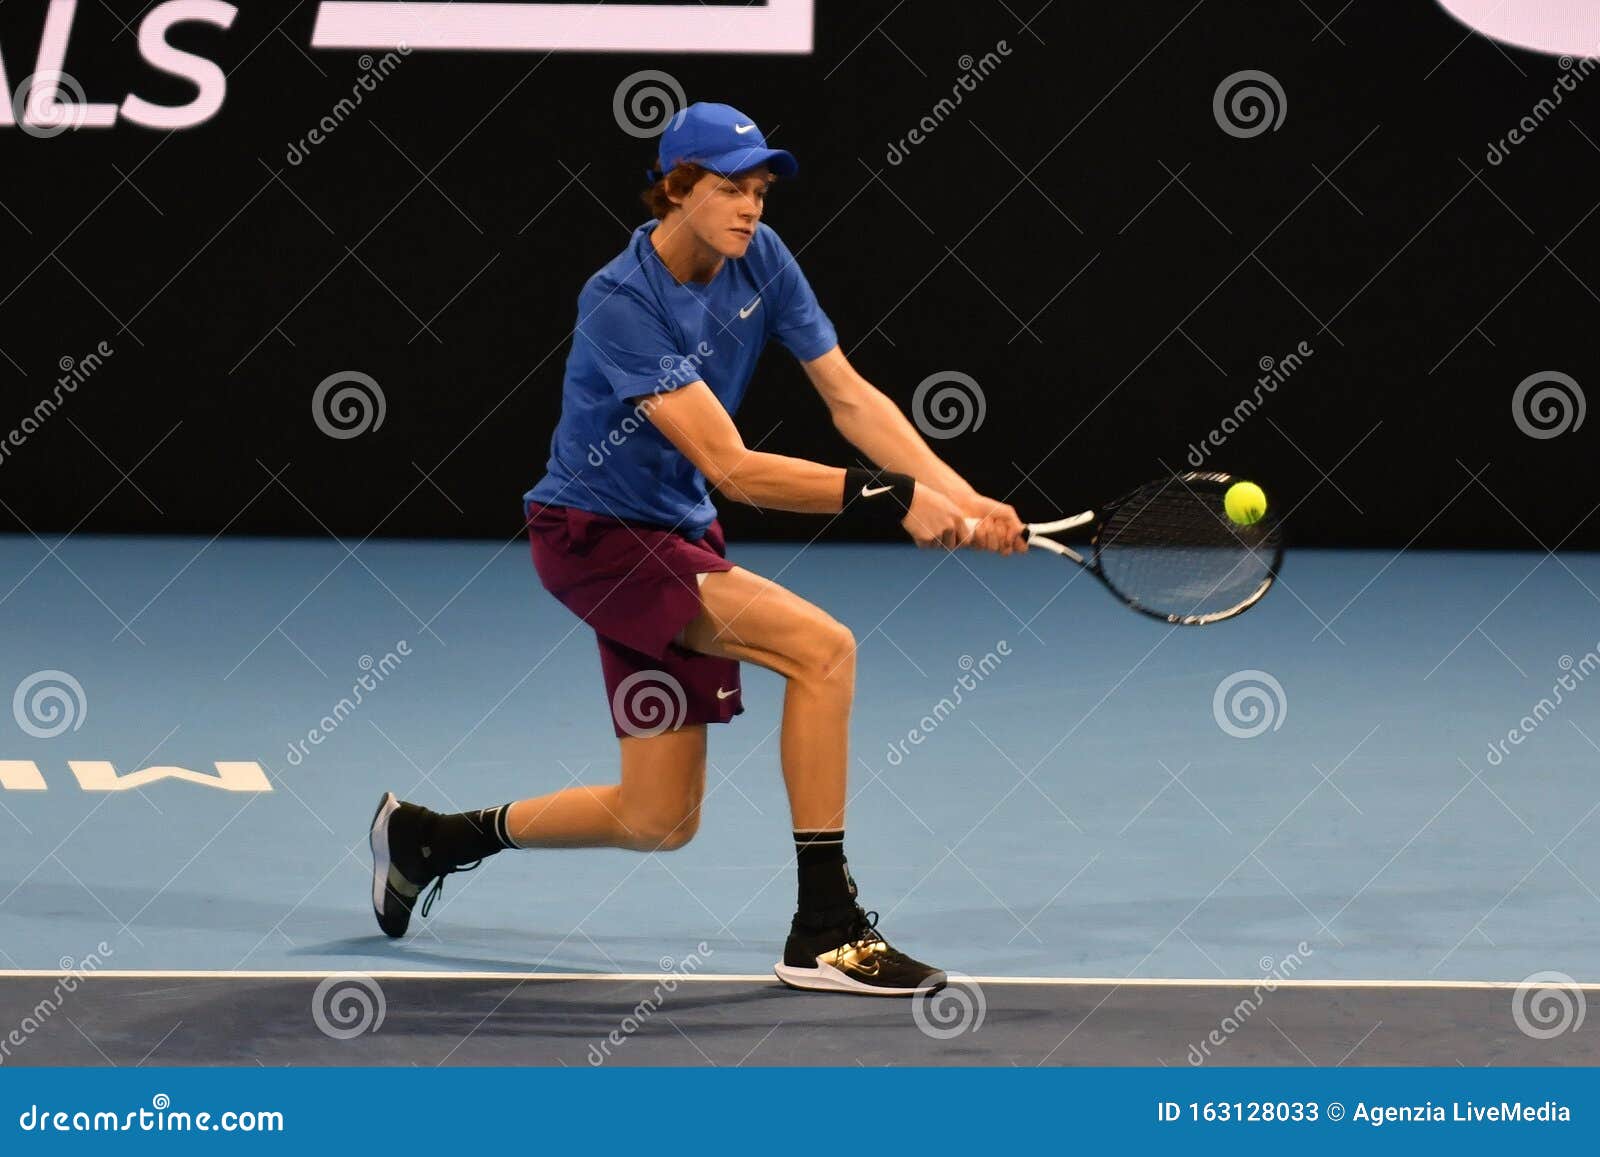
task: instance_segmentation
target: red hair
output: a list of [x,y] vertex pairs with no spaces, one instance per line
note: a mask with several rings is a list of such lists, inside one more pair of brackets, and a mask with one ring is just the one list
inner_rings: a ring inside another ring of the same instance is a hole
[[711,171],[691,162],[684,162],[674,167],[642,193],[641,200],[657,220],[664,219],[676,206],[671,198],[685,199],[702,176]]

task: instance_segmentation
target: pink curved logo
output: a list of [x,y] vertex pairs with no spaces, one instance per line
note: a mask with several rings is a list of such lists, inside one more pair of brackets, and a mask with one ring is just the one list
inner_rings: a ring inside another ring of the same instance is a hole
[[1593,0],[1440,0],[1441,6],[1455,18],[1481,34],[1514,46],[1553,54],[1588,57],[1600,55],[1600,5]]
[[325,0],[319,6],[312,41],[315,48],[394,48],[508,51],[684,52],[779,53],[809,54],[813,51],[813,0],[769,0],[752,6],[706,5],[697,0],[650,4],[547,2],[401,2],[397,0]]

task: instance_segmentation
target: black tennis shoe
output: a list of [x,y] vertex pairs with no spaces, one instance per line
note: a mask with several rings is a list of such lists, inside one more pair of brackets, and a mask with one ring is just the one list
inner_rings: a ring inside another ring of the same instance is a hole
[[478,863],[442,868],[430,863],[429,849],[422,842],[426,819],[431,814],[428,808],[398,800],[391,791],[383,796],[372,821],[369,838],[373,859],[372,903],[379,926],[389,937],[398,938],[405,934],[418,897],[429,884],[434,885],[422,900],[419,914],[426,918],[442,889],[444,875],[477,867]]
[[852,918],[844,924],[819,930],[807,928],[796,920],[792,925],[782,962],[774,966],[775,975],[786,985],[799,989],[885,996],[906,996],[934,992],[946,985],[946,973],[922,963],[893,948],[876,929],[878,913],[863,911],[858,905]]

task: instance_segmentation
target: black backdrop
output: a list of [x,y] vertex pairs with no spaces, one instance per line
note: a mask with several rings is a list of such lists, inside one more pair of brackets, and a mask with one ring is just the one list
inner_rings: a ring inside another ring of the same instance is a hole
[[[929,374],[959,370],[983,391],[984,423],[939,446],[980,487],[1037,518],[1097,501],[1184,460],[1254,389],[1262,359],[1313,351],[1206,460],[1261,479],[1288,506],[1299,543],[1593,547],[1595,426],[1569,410],[1554,438],[1524,434],[1513,414],[1513,392],[1534,373],[1559,371],[1592,390],[1600,299],[1600,82],[1578,64],[1500,46],[1469,33],[1430,2],[1074,3],[849,4],[820,0],[812,55],[413,52],[296,165],[287,155],[363,75],[362,53],[310,48],[314,4],[243,3],[230,30],[186,24],[168,38],[228,72],[227,102],[205,125],[166,134],[124,124],[48,137],[0,127],[0,373],[5,383],[0,442],[54,391],[64,358],[80,361],[103,341],[113,352],[0,459],[2,515],[13,531],[513,536],[522,493],[542,472],[578,288],[645,216],[636,199],[653,149],[619,128],[613,98],[624,79],[646,68],[668,72],[689,98],[735,103],[802,159],[802,174],[775,192],[766,217],[797,252],[857,367],[905,404]],[[80,5],[65,67],[92,101],[186,102],[195,90],[142,62],[132,36],[139,0]],[[840,463],[849,457],[795,363],[774,345],[738,418],[748,442]],[[326,437],[312,419],[317,384],[346,369],[371,375],[384,394],[383,424],[351,439]],[[1213,105],[1220,83],[1244,69],[1268,73],[1284,91],[1281,124],[1253,136],[1224,132]],[[46,0],[8,0],[0,10],[0,47],[12,85],[32,71]],[[734,538],[808,534],[808,520],[760,515],[721,503]],[[977,57],[999,60],[948,115],[935,111]],[[927,116],[936,127],[896,165],[885,155]],[[1525,120],[1533,128],[1491,165],[1487,150]]]

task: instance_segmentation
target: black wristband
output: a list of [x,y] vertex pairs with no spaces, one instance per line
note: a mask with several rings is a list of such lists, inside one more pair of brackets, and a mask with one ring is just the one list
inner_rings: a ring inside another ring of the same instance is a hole
[[846,467],[841,502],[841,518],[850,524],[890,533],[898,530],[912,503],[916,482],[910,475]]

